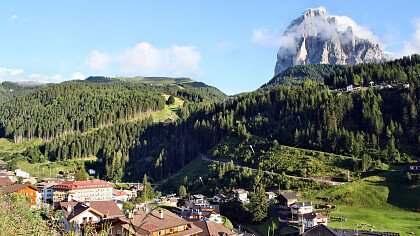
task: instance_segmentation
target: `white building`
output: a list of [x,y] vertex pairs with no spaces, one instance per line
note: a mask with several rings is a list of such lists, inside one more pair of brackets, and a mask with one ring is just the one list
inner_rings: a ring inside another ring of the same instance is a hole
[[316,226],[320,224],[327,226],[328,220],[328,216],[322,215],[324,214],[309,213],[307,214],[299,215],[298,220],[300,225],[302,225],[306,228],[311,228]]
[[243,203],[249,203],[248,194],[248,192],[246,190],[242,189],[234,189],[233,191],[234,195],[237,199]]
[[276,200],[277,195],[273,192],[267,192],[265,193],[266,199],[267,201]]
[[53,181],[48,181],[50,182],[40,182],[35,185],[36,189],[40,192],[41,196],[41,200],[44,202],[52,202],[53,200],[53,186],[59,183],[57,183]]
[[15,172],[16,177],[21,177],[25,179],[30,178],[30,174],[26,172],[19,169],[16,169]]
[[312,202],[296,202],[291,205],[291,211],[293,215],[299,215],[311,213],[313,212],[313,206]]

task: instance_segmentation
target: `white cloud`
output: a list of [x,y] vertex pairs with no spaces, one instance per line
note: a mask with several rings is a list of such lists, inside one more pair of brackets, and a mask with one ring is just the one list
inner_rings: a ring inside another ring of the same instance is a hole
[[0,68],[0,76],[4,76],[6,77],[11,76],[15,76],[20,75],[24,73],[24,70],[19,68],[20,69],[14,68]]
[[93,50],[87,58],[86,57],[85,63],[89,68],[90,69],[94,71],[102,71],[106,69],[111,61],[111,57],[109,54],[100,52],[95,50],[94,51]]
[[79,72],[76,72],[72,74],[71,79],[74,80],[83,80],[85,79],[85,75],[83,73]]
[[399,57],[410,55],[416,53],[420,53],[420,18],[417,18],[413,19],[412,23],[415,29],[415,31],[411,36],[411,37],[410,41],[405,44],[403,50],[399,52],[396,53],[396,56]]
[[273,46],[274,47],[279,47],[281,44],[283,37],[284,36],[279,36],[279,35],[273,32],[271,32],[267,29],[254,29],[253,32],[252,38],[252,42],[255,43],[259,44],[263,46],[269,47]]
[[86,60],[86,63],[91,70],[97,71],[114,70],[126,75],[142,75],[149,76],[170,75],[174,76],[183,75],[186,73],[200,73],[199,63],[201,59],[200,53],[195,46],[185,46],[173,45],[167,48],[157,48],[147,42],[143,42],[118,54],[112,54],[96,51],[92,51]]
[[18,18],[18,15],[14,14],[16,15],[13,15],[9,18],[12,20],[14,20]]
[[353,30],[354,34],[360,38],[367,39],[375,43],[380,44],[381,42],[378,36],[377,36],[371,31],[370,31],[368,27],[359,25],[353,20],[347,16],[340,16],[336,15],[338,16],[331,16],[336,18],[337,22],[337,27],[338,31],[345,31],[349,25],[350,26],[351,26]]
[[57,83],[62,82],[68,80],[67,78],[60,74],[55,74],[51,76],[42,74],[34,73],[32,74],[30,74],[22,78],[23,77],[13,80],[16,81],[32,81],[42,83]]

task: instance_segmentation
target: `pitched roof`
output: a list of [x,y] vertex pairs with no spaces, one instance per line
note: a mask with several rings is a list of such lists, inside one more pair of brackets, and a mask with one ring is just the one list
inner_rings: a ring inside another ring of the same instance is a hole
[[[89,209],[93,209],[94,211],[107,218],[113,218],[120,217],[124,215],[122,211],[117,205],[114,201],[90,201],[88,204],[86,203],[72,201],[70,202],[60,202],[60,204],[61,208],[68,219],[69,220],[73,218],[79,214]],[[68,212],[67,209],[68,206],[71,206],[71,212]],[[70,218],[68,217],[71,216]]]
[[7,177],[0,177],[0,186],[5,186],[13,184],[13,182]]
[[319,214],[315,213],[306,213],[308,214],[304,214],[301,216],[298,217],[302,217],[306,219],[311,220],[316,218],[319,219],[324,219],[329,217],[327,216],[326,216],[320,213]]
[[340,234],[337,234],[335,231],[328,227],[322,224],[320,224],[310,229],[302,234],[302,236],[320,236],[318,235],[327,236],[340,236]]
[[166,210],[162,210],[163,212],[163,217],[161,220],[159,211],[154,210],[149,213],[142,212],[136,213],[130,223],[142,231],[151,232],[171,228],[183,225],[189,225],[190,227],[188,230],[180,232],[179,236],[180,235],[188,235],[201,232],[202,230],[194,225],[178,216],[171,212]]
[[27,184],[14,184],[12,185],[4,186],[0,188],[0,192],[7,193],[14,193],[18,191],[26,188],[27,187],[28,187],[36,191],[38,190],[32,186],[31,186]]
[[284,197],[286,199],[297,199],[297,197],[295,193],[293,192],[289,192],[287,193],[281,193],[280,195]]
[[114,195],[117,196],[127,196],[127,193],[123,190],[118,190],[114,192]]
[[312,202],[296,202],[292,204],[292,208],[298,208],[310,206],[314,205],[312,203]]
[[208,221],[209,222],[204,221],[200,221],[198,222],[194,222],[194,226],[195,225],[204,231],[200,233],[199,232],[198,236],[219,236],[226,235],[230,236],[237,235],[229,229],[220,224],[214,222]]
[[112,188],[112,184],[102,180],[90,180],[86,181],[66,181],[56,185],[52,188],[56,189],[74,190],[87,189],[106,188]]

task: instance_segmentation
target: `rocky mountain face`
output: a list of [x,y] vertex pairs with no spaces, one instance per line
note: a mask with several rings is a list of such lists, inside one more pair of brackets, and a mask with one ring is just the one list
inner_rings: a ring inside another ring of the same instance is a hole
[[288,68],[295,65],[318,64],[327,64],[350,65],[361,63],[376,63],[385,61],[389,58],[380,48],[378,44],[366,38],[361,35],[357,35],[352,26],[342,27],[346,24],[339,21],[338,17],[326,15],[325,11],[321,9],[308,9],[300,17],[292,21],[285,31],[277,56],[277,61],[275,69],[275,75],[279,74]]

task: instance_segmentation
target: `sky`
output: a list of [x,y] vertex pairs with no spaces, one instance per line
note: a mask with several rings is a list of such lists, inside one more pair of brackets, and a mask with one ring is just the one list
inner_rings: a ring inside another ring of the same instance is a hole
[[372,33],[379,41],[382,49],[397,57],[420,52],[420,1],[393,1],[389,0],[375,1],[327,1],[305,0],[283,1],[254,1],[224,0],[200,1],[189,0],[179,1],[152,1],[68,0],[41,0],[37,1],[4,0],[0,2],[0,81],[19,81],[58,82],[74,79],[83,79],[91,75],[116,76],[156,76],[187,77],[215,86],[230,95],[255,90],[273,77],[278,48],[284,31],[291,21],[301,15],[306,9],[322,7],[331,15],[347,16],[363,29]]

